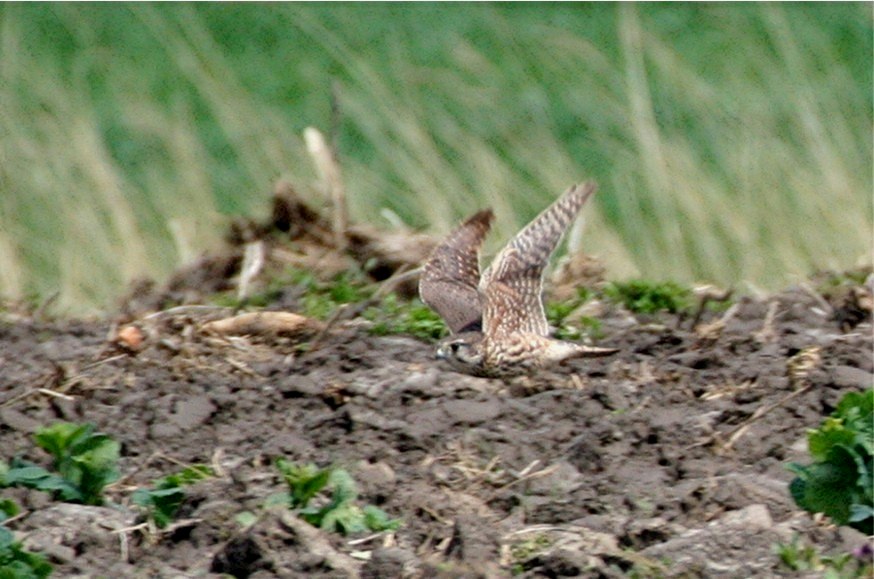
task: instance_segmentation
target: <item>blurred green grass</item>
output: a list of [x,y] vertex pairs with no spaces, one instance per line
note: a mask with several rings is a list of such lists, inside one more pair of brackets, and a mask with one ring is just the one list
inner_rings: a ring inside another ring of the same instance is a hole
[[385,208],[412,226],[442,234],[463,216],[488,203],[498,210],[497,233],[489,240],[491,250],[575,180],[596,178],[602,189],[588,212],[582,248],[605,259],[610,276],[776,288],[820,268],[845,268],[871,262],[872,234],[872,4],[337,4],[0,4],[0,295],[41,300],[59,291],[58,310],[77,313],[110,307],[130,279],[147,274],[162,279],[175,267],[219,242],[227,214],[264,214],[273,182],[282,176],[318,196],[301,132],[310,124],[334,135],[345,176],[353,220],[388,225]]

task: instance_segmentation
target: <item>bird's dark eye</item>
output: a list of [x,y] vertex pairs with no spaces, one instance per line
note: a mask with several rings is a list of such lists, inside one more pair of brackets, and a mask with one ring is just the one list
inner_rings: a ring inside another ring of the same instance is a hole
[[460,347],[460,344],[458,343],[452,343],[450,346],[451,349],[454,353],[458,351]]

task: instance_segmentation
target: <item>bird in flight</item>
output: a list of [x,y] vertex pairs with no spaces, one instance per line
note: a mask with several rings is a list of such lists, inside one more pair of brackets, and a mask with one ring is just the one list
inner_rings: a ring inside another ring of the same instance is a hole
[[574,358],[603,356],[615,353],[616,349],[596,348],[551,338],[541,295],[545,267],[564,233],[597,186],[593,181],[570,188],[507,243],[484,272],[480,274],[479,257],[480,248],[494,218],[491,210],[480,211],[469,218],[436,247],[424,265],[419,284],[420,298],[446,322],[451,334],[438,348],[437,357],[446,360],[456,371],[483,377],[502,377],[529,374]]

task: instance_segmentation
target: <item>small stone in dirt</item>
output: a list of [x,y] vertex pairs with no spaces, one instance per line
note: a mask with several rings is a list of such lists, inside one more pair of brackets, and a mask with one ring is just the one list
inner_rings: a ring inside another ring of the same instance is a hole
[[264,452],[268,455],[279,455],[306,456],[312,453],[314,446],[307,438],[300,433],[289,431],[278,433],[270,437],[264,444]]
[[719,519],[720,523],[726,525],[740,526],[746,529],[761,530],[768,529],[773,526],[773,521],[767,506],[763,504],[754,504],[737,510],[729,512]]
[[324,389],[324,385],[316,380],[309,376],[291,375],[277,383],[277,388],[284,398],[295,398],[317,396],[321,395]]
[[142,331],[138,327],[131,325],[120,328],[115,338],[116,342],[123,348],[133,351],[139,350],[145,338]]
[[154,439],[171,438],[179,436],[182,431],[176,424],[167,423],[163,423],[152,424],[149,430],[150,438]]
[[183,430],[189,430],[198,426],[205,422],[218,410],[207,395],[198,395],[181,399],[176,401],[174,414],[171,415],[171,420],[175,423]]
[[471,425],[478,424],[496,419],[502,413],[503,409],[499,400],[495,399],[489,399],[485,400],[450,400],[444,404],[444,408],[454,422]]
[[415,393],[428,393],[435,385],[439,376],[437,371],[432,369],[428,369],[422,372],[413,372],[404,378],[402,384],[405,389]]
[[408,422],[407,433],[414,439],[435,435],[447,429],[448,425],[447,415],[442,408],[428,408],[419,411],[415,411],[406,416]]
[[391,431],[403,430],[407,425],[403,420],[386,418],[381,413],[367,409],[361,408],[353,403],[347,406],[350,419],[356,424],[365,425],[378,430]]
[[370,463],[366,461],[359,461],[355,467],[355,479],[359,481],[362,488],[363,494],[370,496],[378,496],[385,497],[391,495],[395,487],[397,476],[393,469],[385,462],[381,462]]
[[42,426],[39,421],[33,419],[12,408],[7,408],[0,409],[0,423],[14,430],[26,433],[34,433]]
[[842,365],[834,368],[831,373],[835,386],[842,388],[869,388],[874,386],[874,375],[862,369],[846,365]]
[[567,496],[579,487],[583,483],[583,478],[579,470],[569,463],[565,461],[560,461],[543,469],[547,474],[540,476],[534,477],[528,485],[527,493],[562,497]]

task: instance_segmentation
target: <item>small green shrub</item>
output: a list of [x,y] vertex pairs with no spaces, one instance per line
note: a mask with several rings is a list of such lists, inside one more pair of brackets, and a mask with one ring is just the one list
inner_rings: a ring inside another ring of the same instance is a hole
[[19,511],[18,507],[13,501],[3,498],[0,502],[0,579],[43,579],[49,576],[53,569],[43,556],[23,549],[20,543],[15,541],[13,533],[2,525],[7,518],[17,515]]
[[788,468],[797,475],[790,485],[790,491],[796,503],[802,508],[811,512],[821,512],[827,515],[837,524],[850,526],[868,535],[874,533],[874,455],[874,388],[864,392],[849,392],[843,397],[830,417],[825,419],[818,429],[808,431],[808,448],[814,461],[811,465],[791,464]]
[[[361,507],[356,504],[357,490],[354,481],[346,470],[338,468],[329,468],[321,469],[313,464],[300,465],[278,458],[276,465],[289,489],[288,498],[288,505],[297,511],[297,515],[309,523],[324,530],[345,534],[368,531],[396,530],[400,525],[400,520],[390,519],[384,511],[372,505]],[[331,496],[321,506],[310,504],[321,494],[330,490]]]
[[304,288],[304,293],[301,299],[301,312],[305,315],[323,320],[329,317],[343,304],[356,303],[369,298],[373,292],[373,288],[367,285],[360,275],[350,272],[341,273],[329,282],[319,282],[311,274],[304,272],[295,276],[295,282]]
[[389,294],[378,305],[367,309],[364,313],[364,317],[373,322],[369,332],[374,335],[407,334],[428,341],[435,341],[445,336],[447,331],[444,323],[438,315],[418,300],[403,302],[394,294]]
[[554,542],[548,535],[540,533],[536,533],[529,536],[524,540],[515,543],[510,546],[510,554],[512,559],[511,572],[514,575],[518,575],[526,571],[525,564],[534,557],[544,552],[552,546]]
[[354,271],[342,272],[329,281],[320,281],[310,271],[293,268],[289,268],[269,280],[263,290],[252,294],[241,301],[233,291],[216,294],[211,299],[212,303],[226,307],[238,308],[243,306],[264,307],[269,305],[282,297],[283,293],[292,290],[299,295],[298,312],[304,315],[323,320],[331,316],[341,305],[363,301],[372,295],[374,287],[360,272]]
[[790,544],[778,543],[774,549],[783,566],[793,571],[800,572],[816,572],[826,579],[860,579],[864,577],[870,577],[873,571],[870,556],[865,561],[848,553],[831,556],[821,554],[814,546],[800,543],[798,535],[795,535]]
[[818,278],[816,286],[817,291],[822,294],[827,296],[842,288],[860,286],[864,285],[867,278],[872,272],[871,267],[863,267],[855,269],[839,272],[826,272],[818,274]]
[[53,457],[52,472],[37,465],[16,457],[7,465],[0,461],[0,486],[21,486],[49,492],[64,501],[95,505],[103,504],[102,492],[107,485],[119,478],[117,464],[121,445],[106,434],[96,433],[94,425],[66,423],[61,422],[41,429],[34,435],[35,443]]
[[206,465],[199,464],[190,466],[179,472],[154,481],[153,489],[139,489],[133,493],[131,499],[133,503],[146,509],[158,528],[164,528],[172,521],[185,498],[184,487],[214,476],[213,470]]
[[663,311],[674,313],[687,309],[692,305],[692,291],[673,282],[652,282],[641,280],[634,280],[627,282],[611,282],[604,287],[603,293],[606,298],[617,303],[621,303],[629,310],[636,313],[651,314]]
[[594,294],[586,288],[580,288],[574,298],[560,302],[552,301],[545,303],[545,312],[549,325],[554,328],[554,337],[558,339],[576,341],[586,336],[599,337],[601,325],[599,320],[586,316],[579,316],[572,320],[568,318],[588,301]]

